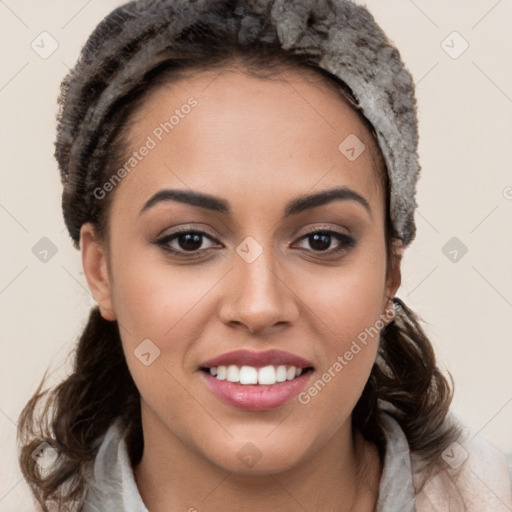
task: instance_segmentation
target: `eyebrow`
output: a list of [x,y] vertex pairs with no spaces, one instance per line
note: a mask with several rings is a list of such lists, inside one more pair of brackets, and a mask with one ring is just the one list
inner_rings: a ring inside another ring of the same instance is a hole
[[[168,201],[174,201],[229,215],[232,213],[229,203],[224,199],[211,195],[189,190],[163,189],[154,194],[143,206],[139,214],[140,215],[158,203]],[[335,200],[348,200],[356,202],[363,206],[367,211],[371,218],[372,214],[368,201],[357,192],[345,186],[341,186],[312,194],[300,196],[288,202],[285,208],[283,218],[303,212],[309,209],[321,206],[329,203]]]

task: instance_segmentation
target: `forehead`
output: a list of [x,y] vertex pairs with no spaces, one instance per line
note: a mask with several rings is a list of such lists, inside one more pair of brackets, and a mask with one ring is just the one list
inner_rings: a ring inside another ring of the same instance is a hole
[[380,210],[382,199],[374,155],[378,148],[372,134],[356,113],[322,77],[312,72],[285,70],[271,79],[254,77],[237,70],[222,69],[194,74],[160,86],[151,91],[131,119],[127,138],[132,152],[126,157],[133,160],[116,191],[115,203],[124,202],[127,207],[140,206],[159,188],[189,188],[241,201],[274,201],[281,197],[283,204],[290,197],[339,185],[349,186],[363,195]]

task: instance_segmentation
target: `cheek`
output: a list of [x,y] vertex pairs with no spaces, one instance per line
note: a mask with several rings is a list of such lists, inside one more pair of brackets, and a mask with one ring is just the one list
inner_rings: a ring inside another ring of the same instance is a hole
[[[379,256],[377,251],[373,251],[369,257],[354,258],[350,263],[328,272],[313,271],[309,274],[304,272],[299,281],[301,288],[300,295],[306,298],[305,302],[323,325],[332,349],[343,350],[350,341],[366,330],[381,324],[382,306],[385,293],[385,255]],[[374,336],[377,341],[379,336]]]
[[157,408],[164,404],[173,403],[175,412],[181,410],[179,397],[175,394],[180,390],[172,376],[183,382],[183,364],[192,345],[192,341],[199,338],[206,318],[214,312],[205,309],[208,305],[208,294],[220,277],[209,270],[199,271],[192,266],[167,265],[160,260],[124,254],[117,262],[113,295],[115,308],[128,366],[135,382],[146,402],[151,403]]
[[[350,416],[361,395],[370,375],[377,354],[382,324],[381,308],[382,291],[369,276],[364,282],[354,276],[346,277],[339,283],[328,281],[319,284],[309,302],[312,306],[323,334],[317,349],[317,358],[321,363],[314,378],[298,397],[299,403],[303,405],[309,418],[320,418],[327,436],[334,434],[342,423]],[[318,421],[312,419],[313,424]]]
[[339,408],[333,409],[333,417],[348,414],[357,401],[367,381],[376,357],[384,317],[382,307],[383,296],[385,292],[385,251],[380,252],[376,249],[359,258],[329,274],[316,273],[303,275],[300,280],[302,288],[300,295],[307,298],[305,301],[310,311],[309,317],[311,322],[316,322],[316,331],[322,335],[317,346],[317,357],[322,363],[318,373],[318,381],[313,387],[305,390],[303,404],[316,402],[317,406],[328,403],[339,404]]
[[127,331],[133,331],[148,337],[153,336],[157,339],[162,339],[167,332],[180,322],[207,293],[212,287],[216,280],[211,272],[201,271],[191,265],[176,265],[166,264],[162,257],[150,256],[141,251],[140,255],[136,253],[124,256],[118,260],[116,269],[115,284],[113,292],[114,306],[118,317],[119,323],[125,326]]
[[[159,389],[165,393],[167,389],[175,387],[172,375],[181,380],[183,376],[190,368],[191,362],[190,352],[194,347],[194,342],[202,337],[206,322],[215,315],[213,298],[216,284],[225,272],[214,272],[211,268],[188,265],[167,264],[161,257],[139,256],[135,253],[129,255],[125,253],[117,262],[114,291],[114,303],[128,366],[137,385],[148,400]],[[153,361],[147,367],[144,363],[149,361]]]

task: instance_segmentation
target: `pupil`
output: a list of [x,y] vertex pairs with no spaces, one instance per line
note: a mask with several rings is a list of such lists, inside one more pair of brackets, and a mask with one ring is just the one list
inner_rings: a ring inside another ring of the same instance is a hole
[[[328,248],[330,244],[330,235],[320,234],[315,234],[310,236],[310,244],[312,248],[321,251],[328,249]],[[313,239],[313,243],[311,243],[311,238]]]
[[179,244],[182,249],[192,251],[198,249],[201,245],[201,234],[184,234],[179,237]]

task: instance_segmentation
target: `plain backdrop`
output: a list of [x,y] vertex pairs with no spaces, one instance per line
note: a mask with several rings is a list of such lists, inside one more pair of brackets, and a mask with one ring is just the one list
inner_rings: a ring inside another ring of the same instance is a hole
[[[435,347],[441,367],[450,371],[456,383],[453,410],[468,427],[504,450],[512,450],[512,150],[512,71],[511,0],[373,0],[365,2],[381,26],[397,45],[416,82],[419,109],[421,176],[418,184],[417,237],[404,255],[402,285],[397,294],[426,321],[425,327]],[[69,371],[69,356],[93,303],[81,267],[80,253],[73,248],[63,222],[60,208],[61,186],[57,165],[53,156],[59,83],[76,60],[81,47],[97,23],[120,2],[113,0],[1,0],[0,9],[1,66],[0,71],[1,142],[0,225],[1,244],[0,287],[0,509],[4,512],[33,511],[32,501],[17,465],[16,424],[19,413],[49,367],[55,371],[54,383]],[[52,248],[43,262],[40,253],[41,246]]]

